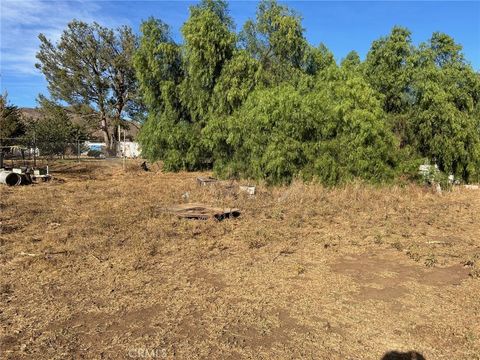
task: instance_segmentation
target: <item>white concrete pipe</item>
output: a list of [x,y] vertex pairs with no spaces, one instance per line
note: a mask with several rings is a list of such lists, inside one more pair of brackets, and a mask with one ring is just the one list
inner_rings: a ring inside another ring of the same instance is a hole
[[13,172],[9,171],[0,170],[0,184],[5,184],[9,186],[17,186],[21,184],[22,180],[22,179],[21,175]]

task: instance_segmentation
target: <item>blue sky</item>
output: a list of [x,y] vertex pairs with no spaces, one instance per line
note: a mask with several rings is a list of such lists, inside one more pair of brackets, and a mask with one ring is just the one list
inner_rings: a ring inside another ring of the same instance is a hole
[[[34,67],[36,53],[39,43],[37,37],[40,31],[53,40],[57,40],[66,24],[74,17],[88,22],[96,21],[105,26],[112,27],[127,24],[137,31],[142,20],[152,16],[159,18],[170,25],[177,41],[181,41],[180,28],[188,16],[188,8],[194,2],[178,1],[125,1],[71,0],[67,1],[47,0],[2,0],[0,4],[0,22],[1,26],[0,49],[0,72],[1,92],[8,91],[10,101],[19,107],[32,107],[36,105],[35,99],[39,93],[47,94],[46,84],[42,76]],[[441,31],[453,36],[455,40],[464,46],[464,53],[476,70],[480,70],[480,2],[440,1],[419,2],[409,1],[349,1],[287,1],[288,6],[296,10],[303,18],[303,24],[308,41],[315,46],[322,41],[333,51],[337,60],[341,60],[350,50],[357,50],[363,59],[372,41],[387,34],[394,25],[406,26],[411,30],[414,43],[426,41],[434,31]],[[238,30],[247,19],[255,16],[257,1],[233,1],[228,4]]]

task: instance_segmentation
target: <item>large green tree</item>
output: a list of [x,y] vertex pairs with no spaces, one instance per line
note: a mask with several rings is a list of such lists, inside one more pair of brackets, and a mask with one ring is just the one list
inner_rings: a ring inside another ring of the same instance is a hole
[[188,132],[190,117],[180,99],[179,86],[184,78],[184,72],[182,64],[181,49],[172,39],[168,26],[159,19],[150,18],[141,25],[141,34],[139,47],[134,57],[134,64],[143,100],[148,110],[148,116],[141,129],[138,139],[142,146],[143,155],[152,160],[163,159],[167,168],[175,169],[186,167],[186,153],[188,149],[189,136]]
[[412,88],[412,105],[409,110],[409,120],[408,124],[409,136],[409,141],[418,151],[422,155],[438,165],[442,171],[453,174],[466,181],[478,180],[480,175],[480,121],[478,110],[480,99],[480,84],[478,76],[466,62],[461,51],[461,47],[448,35],[440,33],[434,33],[428,43],[422,44],[416,52]]
[[6,142],[7,138],[15,138],[23,135],[25,131],[24,125],[21,114],[20,110],[14,105],[9,103],[8,98],[8,93],[0,94],[0,141]]
[[22,138],[25,133],[25,126],[20,111],[16,106],[9,103],[8,98],[8,94],[5,92],[4,94],[0,94],[0,167],[3,167],[3,155],[7,150],[6,146],[16,145],[23,140],[17,138]]
[[[212,113],[219,114],[218,107],[228,108],[236,104],[242,96],[241,92],[235,93],[231,89],[228,101],[218,89],[215,96],[215,89],[220,81],[219,88],[226,90],[231,80],[226,78],[226,74],[223,70],[234,54],[236,37],[233,31],[233,23],[228,14],[226,2],[206,0],[190,8],[190,16],[182,28],[185,41],[181,48],[172,41],[167,26],[158,20],[151,19],[143,24],[139,49],[135,56],[135,66],[143,97],[149,109],[149,115],[139,138],[145,155],[150,159],[162,159],[166,168],[171,170],[186,169],[195,169],[207,166],[212,162],[211,154],[202,139],[203,128],[207,125]],[[231,62],[226,72],[230,73],[241,70],[241,62]]]
[[42,156],[45,155],[51,156],[58,155],[64,155],[69,144],[72,143],[79,130],[72,122],[69,116],[66,108],[40,95],[38,99],[40,116],[37,120],[31,119],[28,124],[27,133],[30,143],[35,145],[39,150]]
[[138,101],[136,81],[133,70],[132,57],[137,45],[136,37],[129,27],[124,26],[114,30],[103,27],[96,23],[89,24],[76,20],[72,20],[63,32],[59,42],[54,44],[43,34],[38,35],[41,43],[37,58],[40,62],[36,65],[46,77],[49,91],[53,99],[63,101],[72,106],[88,105],[98,113],[99,129],[103,132],[104,140],[108,146],[113,147],[114,131],[113,126],[119,124],[122,116],[127,114],[131,110],[136,110]]

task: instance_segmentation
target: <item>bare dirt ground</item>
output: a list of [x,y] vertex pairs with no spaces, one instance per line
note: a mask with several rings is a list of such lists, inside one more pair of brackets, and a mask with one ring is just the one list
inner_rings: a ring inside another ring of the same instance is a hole
[[[363,184],[328,190],[320,186],[295,183],[288,187],[258,187],[254,198],[219,185],[199,187],[194,180],[200,173],[182,173],[142,172],[131,162],[125,172],[119,163],[108,161],[59,163],[53,166],[55,179],[49,183],[13,188],[0,186],[0,359],[107,359],[152,358],[205,359],[380,359],[387,351],[417,351],[426,359],[480,359],[480,191],[462,189],[440,195],[418,186],[374,188]],[[164,208],[181,202],[183,193],[189,192],[189,201],[239,208],[242,216],[218,222],[180,219],[164,212]]]

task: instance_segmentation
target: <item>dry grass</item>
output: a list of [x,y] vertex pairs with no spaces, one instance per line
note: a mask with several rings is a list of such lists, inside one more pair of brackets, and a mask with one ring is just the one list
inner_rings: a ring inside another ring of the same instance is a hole
[[[359,184],[332,190],[294,182],[290,187],[274,188],[258,187],[256,197],[252,198],[222,186],[198,187],[195,180],[197,173],[162,173],[154,166],[150,174],[137,170],[137,164],[129,163],[125,171],[114,161],[58,163],[54,167],[56,179],[50,183],[18,188],[0,187],[0,357],[8,359],[127,358],[142,355],[183,359],[249,358],[254,359],[380,359],[385,352],[417,350],[427,359],[480,359],[480,224],[480,192],[461,190],[439,195],[418,187],[374,188]],[[164,208],[182,201],[184,192],[189,192],[189,201],[240,208],[242,216],[221,222],[182,220],[163,212]]]

